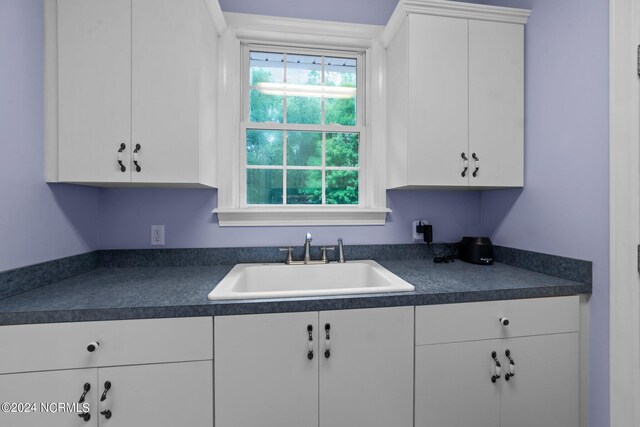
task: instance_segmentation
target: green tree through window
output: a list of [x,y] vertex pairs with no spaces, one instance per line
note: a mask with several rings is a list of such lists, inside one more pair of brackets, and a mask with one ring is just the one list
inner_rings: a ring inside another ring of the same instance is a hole
[[[246,130],[247,204],[275,204],[310,205],[323,203],[330,205],[353,205],[359,203],[359,156],[360,132],[335,131],[335,124],[347,128],[357,126],[357,98],[356,59],[251,51],[250,56],[249,123]],[[298,129],[295,125],[319,125],[318,130]],[[261,124],[283,124],[263,129]],[[333,126],[330,130],[323,130],[321,126]],[[282,187],[286,177],[286,188]]]

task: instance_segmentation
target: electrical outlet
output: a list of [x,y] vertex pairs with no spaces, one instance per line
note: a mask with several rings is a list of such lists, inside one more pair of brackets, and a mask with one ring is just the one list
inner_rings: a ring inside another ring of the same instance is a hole
[[165,226],[163,225],[152,225],[151,228],[151,245],[154,246],[161,246],[165,245]]
[[412,239],[413,241],[417,241],[424,242],[424,238],[423,233],[418,233],[417,228],[421,221],[423,225],[429,224],[428,223],[428,221],[423,219],[424,220],[414,220],[412,223]]

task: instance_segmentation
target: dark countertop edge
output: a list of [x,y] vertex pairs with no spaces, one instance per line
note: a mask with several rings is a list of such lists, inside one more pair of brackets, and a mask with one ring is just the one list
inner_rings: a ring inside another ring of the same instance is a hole
[[76,322],[191,317],[297,312],[339,310],[407,306],[415,306],[503,300],[548,297],[569,296],[592,293],[592,286],[587,284],[576,284],[565,286],[545,286],[525,288],[437,293],[410,294],[356,295],[336,298],[332,297],[313,299],[244,300],[211,304],[176,306],[107,308],[18,312],[0,313],[0,326],[9,325]]

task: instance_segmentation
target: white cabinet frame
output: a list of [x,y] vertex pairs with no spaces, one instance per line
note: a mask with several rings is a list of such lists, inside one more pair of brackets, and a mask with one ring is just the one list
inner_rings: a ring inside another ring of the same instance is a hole
[[637,48],[640,43],[640,0],[610,0],[610,252],[610,283],[609,287],[610,309],[610,426],[625,426],[640,425],[640,278],[638,272],[638,244],[640,240],[640,84],[637,71]]

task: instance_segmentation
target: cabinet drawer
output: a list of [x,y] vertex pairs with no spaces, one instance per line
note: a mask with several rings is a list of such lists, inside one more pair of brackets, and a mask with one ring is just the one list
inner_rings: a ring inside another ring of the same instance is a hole
[[[446,305],[416,306],[416,345],[500,338],[579,331],[579,296],[561,297],[467,303]],[[504,317],[510,322],[505,326],[499,321]]]
[[[106,366],[172,362],[213,359],[213,330],[211,317],[194,318],[153,319],[28,325],[4,326],[0,327],[0,374],[5,373]],[[88,346],[93,342],[100,343],[93,352],[88,351]]]

